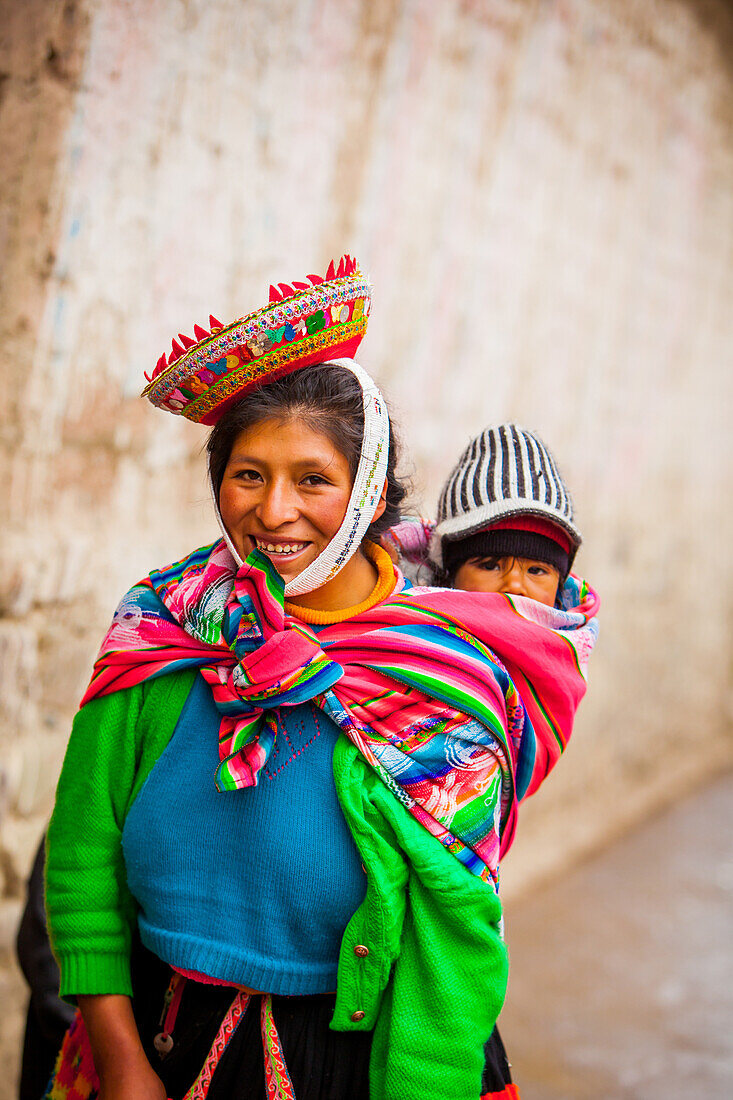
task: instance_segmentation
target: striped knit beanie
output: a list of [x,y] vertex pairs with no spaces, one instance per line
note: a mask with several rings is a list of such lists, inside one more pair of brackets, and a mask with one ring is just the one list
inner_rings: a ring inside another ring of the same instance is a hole
[[511,422],[487,428],[468,445],[447,481],[439,499],[436,525],[431,547],[431,556],[438,565],[450,571],[471,557],[492,554],[509,554],[547,561],[557,567],[562,577],[567,573],[582,539],[573,519],[572,500],[551,453],[537,436]]

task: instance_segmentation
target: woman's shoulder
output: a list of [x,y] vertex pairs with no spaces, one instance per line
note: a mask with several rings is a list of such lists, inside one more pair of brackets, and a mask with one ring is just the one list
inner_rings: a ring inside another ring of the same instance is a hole
[[179,713],[193,686],[197,672],[196,668],[170,671],[152,678],[82,700],[75,719],[75,726],[93,724],[98,730],[110,725],[119,729],[120,722],[140,724],[144,727],[158,723],[166,713]]

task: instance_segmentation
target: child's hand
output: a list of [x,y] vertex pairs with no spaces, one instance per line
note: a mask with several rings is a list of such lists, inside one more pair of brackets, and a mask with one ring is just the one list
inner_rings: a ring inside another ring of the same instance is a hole
[[399,560],[399,553],[396,545],[390,536],[390,532],[386,532],[380,537],[379,542],[381,546],[388,554],[394,564],[398,564]]
[[398,563],[401,558],[415,565],[420,565],[427,562],[430,543],[433,530],[433,525],[421,519],[416,518],[401,521],[380,537],[380,541],[383,548],[387,551],[394,562]]

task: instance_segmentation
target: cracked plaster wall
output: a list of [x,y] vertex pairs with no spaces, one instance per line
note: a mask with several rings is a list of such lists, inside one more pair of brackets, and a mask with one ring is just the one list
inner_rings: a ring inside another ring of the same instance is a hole
[[[555,450],[574,493],[586,544],[578,562],[604,597],[602,637],[572,748],[549,784],[520,817],[519,839],[505,869],[505,889],[515,894],[580,857],[731,760],[726,652],[729,641],[728,522],[733,121],[731,82],[733,15],[724,0],[462,0],[66,0],[4,1],[0,34],[2,325],[0,481],[4,519],[0,585],[0,995],[18,1007],[21,987],[10,957],[23,880],[50,806],[70,721],[105,624],[121,592],[147,570],[213,537],[197,428],[156,413],[136,399],[141,380],[174,333],[213,313],[226,319],[259,305],[270,280],[298,278],[346,250],[359,256],[376,286],[372,321],[361,359],[391,395],[417,470],[419,497],[428,511],[457,452],[487,421],[510,417],[538,430]],[[5,1049],[16,1050],[21,1017],[4,1014]]]

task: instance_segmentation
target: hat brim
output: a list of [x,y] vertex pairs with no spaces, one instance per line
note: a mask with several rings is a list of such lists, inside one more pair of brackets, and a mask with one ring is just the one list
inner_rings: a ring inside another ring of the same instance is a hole
[[143,394],[156,406],[196,422],[212,426],[234,404],[252,390],[309,365],[340,358],[353,359],[367,328],[371,302],[371,287],[350,257],[342,273],[323,281],[312,275],[313,285],[295,284],[301,288],[285,297],[276,294],[268,305],[225,327],[218,322],[196,342],[180,337],[188,345],[185,349],[174,340],[174,352],[167,364],[164,355]]

